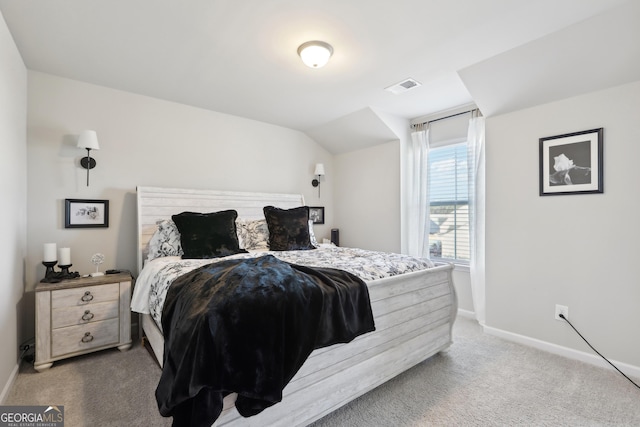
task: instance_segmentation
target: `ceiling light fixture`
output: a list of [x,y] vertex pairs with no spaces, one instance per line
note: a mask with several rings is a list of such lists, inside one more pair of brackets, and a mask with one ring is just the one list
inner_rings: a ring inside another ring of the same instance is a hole
[[306,66],[313,68],[320,68],[326,65],[333,53],[333,49],[332,46],[325,42],[321,41],[309,41],[299,46],[297,52]]

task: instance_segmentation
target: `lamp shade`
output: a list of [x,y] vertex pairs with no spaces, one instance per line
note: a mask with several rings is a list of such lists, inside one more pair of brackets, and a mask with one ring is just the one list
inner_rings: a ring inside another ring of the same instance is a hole
[[85,130],[81,132],[78,140],[77,147],[80,148],[99,150],[99,145],[96,132],[92,130]]
[[314,175],[318,175],[323,176],[325,175],[324,165],[321,163],[317,163],[315,166],[315,170]]
[[297,51],[304,64],[312,68],[320,68],[327,64],[333,52],[332,46],[325,42],[319,41],[311,41],[301,44]]

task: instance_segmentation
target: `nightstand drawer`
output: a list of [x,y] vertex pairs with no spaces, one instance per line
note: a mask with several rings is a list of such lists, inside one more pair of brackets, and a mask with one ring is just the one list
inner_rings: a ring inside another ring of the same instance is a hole
[[64,354],[85,351],[94,348],[118,343],[119,339],[119,318],[96,322],[92,322],[86,325],[71,326],[63,328],[55,329],[52,332],[51,352],[53,357],[59,356]]
[[52,310],[52,329],[70,326],[87,324],[91,322],[95,322],[119,317],[119,305],[117,300],[111,301],[88,304],[84,306],[77,306],[56,308]]
[[82,306],[101,302],[119,300],[119,283],[108,284],[57,290],[52,292],[52,309],[64,307]]

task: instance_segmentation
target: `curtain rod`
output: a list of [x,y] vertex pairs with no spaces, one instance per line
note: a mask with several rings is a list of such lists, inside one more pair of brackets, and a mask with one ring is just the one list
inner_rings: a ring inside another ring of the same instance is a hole
[[455,117],[461,115],[471,113],[472,115],[476,112],[480,113],[481,114],[479,109],[478,108],[474,108],[472,109],[453,114],[435,119],[431,120],[428,120],[421,123],[416,123],[411,125],[412,129],[413,128],[420,126],[424,126],[434,122]]

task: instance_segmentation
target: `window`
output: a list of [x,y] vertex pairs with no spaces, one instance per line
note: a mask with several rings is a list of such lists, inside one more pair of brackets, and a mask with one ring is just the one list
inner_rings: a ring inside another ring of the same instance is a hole
[[468,263],[470,259],[469,212],[467,142],[444,145],[429,149],[428,166],[429,172],[430,223],[429,230],[429,252],[431,258],[452,261],[459,263]]

